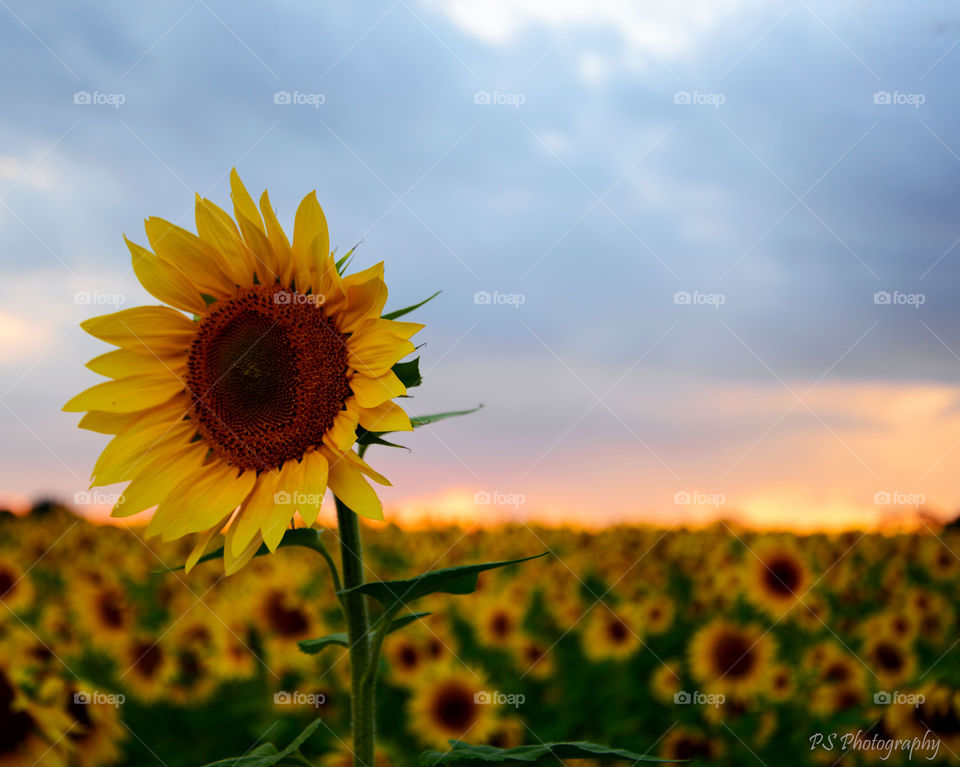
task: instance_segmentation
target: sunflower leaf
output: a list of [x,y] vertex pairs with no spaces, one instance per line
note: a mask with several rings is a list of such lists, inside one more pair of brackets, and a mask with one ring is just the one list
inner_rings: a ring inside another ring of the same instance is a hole
[[382,319],[393,320],[403,316],[419,308],[427,303],[440,294],[442,291],[438,290],[432,295],[416,304],[400,309],[382,315]]
[[482,409],[483,405],[481,404],[476,407],[471,409],[458,411],[453,411],[428,415],[422,416],[414,416],[410,418],[411,424],[415,428],[427,425],[432,423],[450,418],[457,417],[474,413]]
[[386,446],[404,449],[410,451],[408,447],[382,439],[382,435],[390,432],[370,432],[358,426],[357,431],[357,443],[364,446],[371,445],[377,445]]
[[338,632],[314,639],[300,640],[297,645],[302,653],[313,655],[318,653],[327,647],[334,646],[349,647],[349,642],[347,632]]
[[[294,546],[300,546],[316,550],[320,547],[319,537],[323,531],[315,528],[296,528],[287,530],[279,543],[278,548]],[[197,565],[210,560],[223,559],[224,547],[220,547],[201,557],[197,561]],[[253,556],[261,556],[271,553],[266,545],[262,544]],[[185,565],[180,566],[157,572],[172,572],[184,569]]]
[[284,764],[298,763],[294,760],[302,760],[299,749],[314,733],[321,723],[321,719],[316,719],[303,730],[287,747],[280,751],[272,744],[266,743],[238,757],[223,759],[205,765],[202,767],[273,767]]
[[399,362],[392,366],[392,370],[397,376],[407,389],[416,387],[422,384],[422,379],[419,367],[420,356],[405,362]]
[[420,764],[424,767],[437,767],[441,765],[456,765],[460,767],[474,767],[491,764],[530,763],[538,762],[543,759],[616,759],[634,762],[651,762],[664,763],[676,761],[646,756],[622,749],[613,748],[587,742],[558,742],[524,746],[507,749],[484,745],[473,745],[451,739],[451,748],[446,751],[429,750],[420,755]]
[[337,270],[338,274],[342,275],[351,262],[359,243],[357,243],[344,254],[340,259],[335,262],[335,267]]
[[477,587],[478,577],[481,572],[542,557],[550,552],[544,552],[537,555],[513,560],[476,564],[429,571],[413,578],[387,581],[372,581],[338,592],[342,595],[353,593],[365,594],[378,600],[387,610],[434,593],[463,594],[473,593]]
[[[327,647],[336,646],[349,647],[349,639],[346,632],[337,632],[322,637],[299,641],[298,645],[301,652],[311,655],[317,654]],[[430,612],[412,612],[393,620],[386,634],[392,633],[418,620],[431,614]]]

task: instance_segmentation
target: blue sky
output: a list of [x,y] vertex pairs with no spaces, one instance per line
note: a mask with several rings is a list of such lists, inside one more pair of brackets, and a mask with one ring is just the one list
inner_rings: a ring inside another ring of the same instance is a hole
[[[457,2],[283,3],[257,10],[209,0],[133,8],[125,3],[39,5],[0,2],[0,104],[0,419],[4,433],[0,488],[11,500],[80,490],[103,438],[78,432],[59,405],[96,378],[81,367],[100,347],[74,326],[81,318],[148,300],[132,278],[121,232],[143,243],[142,219],[155,214],[191,227],[194,191],[227,205],[229,168],[236,166],[251,189],[267,188],[287,226],[300,197],[316,188],[341,251],[360,241],[359,265],[385,260],[395,307],[445,290],[423,313],[427,382],[409,409],[422,412],[484,402],[481,414],[407,439],[415,452],[382,454],[378,459],[397,479],[387,504],[470,508],[474,491],[523,494],[524,508],[481,511],[586,520],[710,514],[673,503],[676,491],[723,494],[725,510],[788,523],[800,507],[819,518],[875,519],[894,513],[873,503],[876,491],[923,495],[929,506],[948,512],[960,499],[951,486],[959,419],[960,332],[955,287],[960,277],[960,104],[956,97],[960,14],[953,4],[687,2]],[[497,295],[488,305],[474,300],[483,291]]]

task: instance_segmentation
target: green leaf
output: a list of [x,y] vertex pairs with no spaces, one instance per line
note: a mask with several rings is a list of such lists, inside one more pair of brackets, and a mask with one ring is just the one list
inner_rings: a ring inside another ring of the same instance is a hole
[[[322,531],[314,528],[298,528],[286,530],[277,548],[300,546],[316,550],[321,546],[319,539]],[[221,547],[197,559],[197,565],[212,560],[222,558],[224,549]],[[263,543],[253,556],[261,556],[271,553]],[[154,572],[172,572],[184,569],[185,565],[181,565],[170,570]]]
[[357,243],[338,260],[335,263],[338,274],[342,275],[351,262],[356,249],[360,243]]
[[412,424],[415,428],[450,418],[471,414],[476,412],[484,406],[481,404],[475,408],[459,411],[453,411],[422,416],[415,416],[410,418]]
[[400,309],[382,315],[382,319],[393,320],[403,316],[419,308],[437,296],[443,291],[438,291],[416,304]]
[[413,388],[421,385],[422,379],[419,367],[420,358],[417,357],[412,360],[397,363],[391,368],[406,388]]
[[[349,647],[349,640],[346,632],[338,632],[318,638],[298,641],[299,649],[306,654],[313,655],[330,646],[336,646]],[[395,619],[391,623],[387,634],[392,633],[418,620],[431,614],[430,612],[413,612]]]
[[413,578],[387,581],[372,581],[338,592],[342,595],[353,593],[362,593],[377,599],[388,610],[402,604],[433,593],[468,594],[476,590],[479,574],[484,571],[522,562],[545,556],[549,551],[537,555],[514,560],[478,564],[447,568],[429,571]]
[[494,763],[534,763],[546,758],[555,759],[595,759],[602,758],[626,760],[633,762],[648,762],[667,763],[675,761],[641,755],[627,750],[613,748],[587,742],[558,742],[504,749],[483,745],[472,745],[451,739],[451,750],[444,752],[429,750],[420,755],[420,764],[424,767],[433,767],[456,764],[460,767],[472,767]]
[[247,752],[242,756],[224,759],[209,763],[202,767],[270,767],[286,763],[292,763],[294,759],[304,759],[298,750],[317,729],[321,723],[321,719],[316,719],[309,725],[282,751],[278,751],[274,745],[267,743]]
[[312,655],[320,652],[327,647],[334,646],[349,647],[349,642],[347,632],[339,632],[312,639],[302,640],[298,642],[299,649],[306,654]]
[[404,449],[410,451],[408,447],[382,439],[382,435],[390,432],[370,432],[358,426],[357,431],[357,443],[361,445],[378,445]]

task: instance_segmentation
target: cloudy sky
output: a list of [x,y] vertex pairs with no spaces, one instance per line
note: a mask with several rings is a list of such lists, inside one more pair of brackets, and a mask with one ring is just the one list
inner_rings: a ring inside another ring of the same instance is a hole
[[43,8],[21,0],[0,2],[0,363],[0,502],[15,505],[43,494],[69,498],[83,489],[103,437],[80,431],[59,406],[97,378],[81,364],[104,349],[75,326],[84,317],[150,301],[133,279],[121,232],[144,244],[142,219],[155,214],[191,228],[194,192],[228,205],[228,172],[235,165],[251,189],[267,188],[288,227],[300,197],[316,188],[341,251],[360,241],[358,266],[384,260],[395,308],[444,290],[422,313],[426,382],[408,409],[416,414],[484,403],[481,413],[406,437],[414,452],[383,450],[369,458],[395,480],[384,499],[398,517],[542,517],[592,523],[624,519],[700,520],[719,513],[772,525],[874,524],[923,506],[950,515],[960,504],[956,470],[960,455],[960,101],[957,97],[960,13],[955,4],[613,0],[411,0],[322,4],[281,2],[255,11],[217,0],[148,5],[100,3],[95,13],[69,2]]

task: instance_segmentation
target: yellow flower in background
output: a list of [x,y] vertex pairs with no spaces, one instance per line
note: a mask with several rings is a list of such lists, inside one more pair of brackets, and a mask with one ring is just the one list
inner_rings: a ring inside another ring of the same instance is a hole
[[770,636],[755,626],[744,626],[722,619],[716,619],[697,631],[691,641],[689,651],[691,671],[695,679],[709,686],[711,692],[718,692],[740,698],[747,698],[764,687],[774,654],[774,648]]
[[431,672],[418,681],[408,705],[410,728],[423,742],[441,748],[448,748],[448,741],[454,739],[472,742],[483,742],[497,729],[499,705],[483,679],[466,667],[450,665],[432,668]]
[[747,580],[748,595],[753,602],[776,618],[793,608],[806,593],[812,580],[809,569],[801,556],[794,546],[782,542],[770,541],[756,546],[752,553],[748,554],[750,573]]
[[372,431],[411,430],[410,418],[392,400],[407,391],[391,367],[415,349],[409,338],[424,326],[381,318],[387,295],[382,263],[343,277],[330,251],[326,219],[314,193],[304,198],[296,212],[292,241],[284,234],[265,191],[258,209],[234,170],[231,179],[235,218],[199,195],[196,202],[196,235],[159,218],[148,218],[145,229],[153,252],[128,241],[135,273],[146,289],[167,306],[136,307],[82,322],[85,331],[119,348],[88,362],[88,368],[111,379],[72,398],[63,409],[86,413],[79,426],[113,436],[93,469],[93,486],[130,482],[112,513],[121,518],[157,506],[147,532],[168,541],[193,533],[203,533],[187,562],[192,567],[209,541],[228,524],[224,557],[228,573],[244,565],[263,542],[274,551],[296,511],[309,526],[315,521],[326,487],[358,514],[382,520],[381,502],[364,477],[390,484],[352,451],[358,427]]

